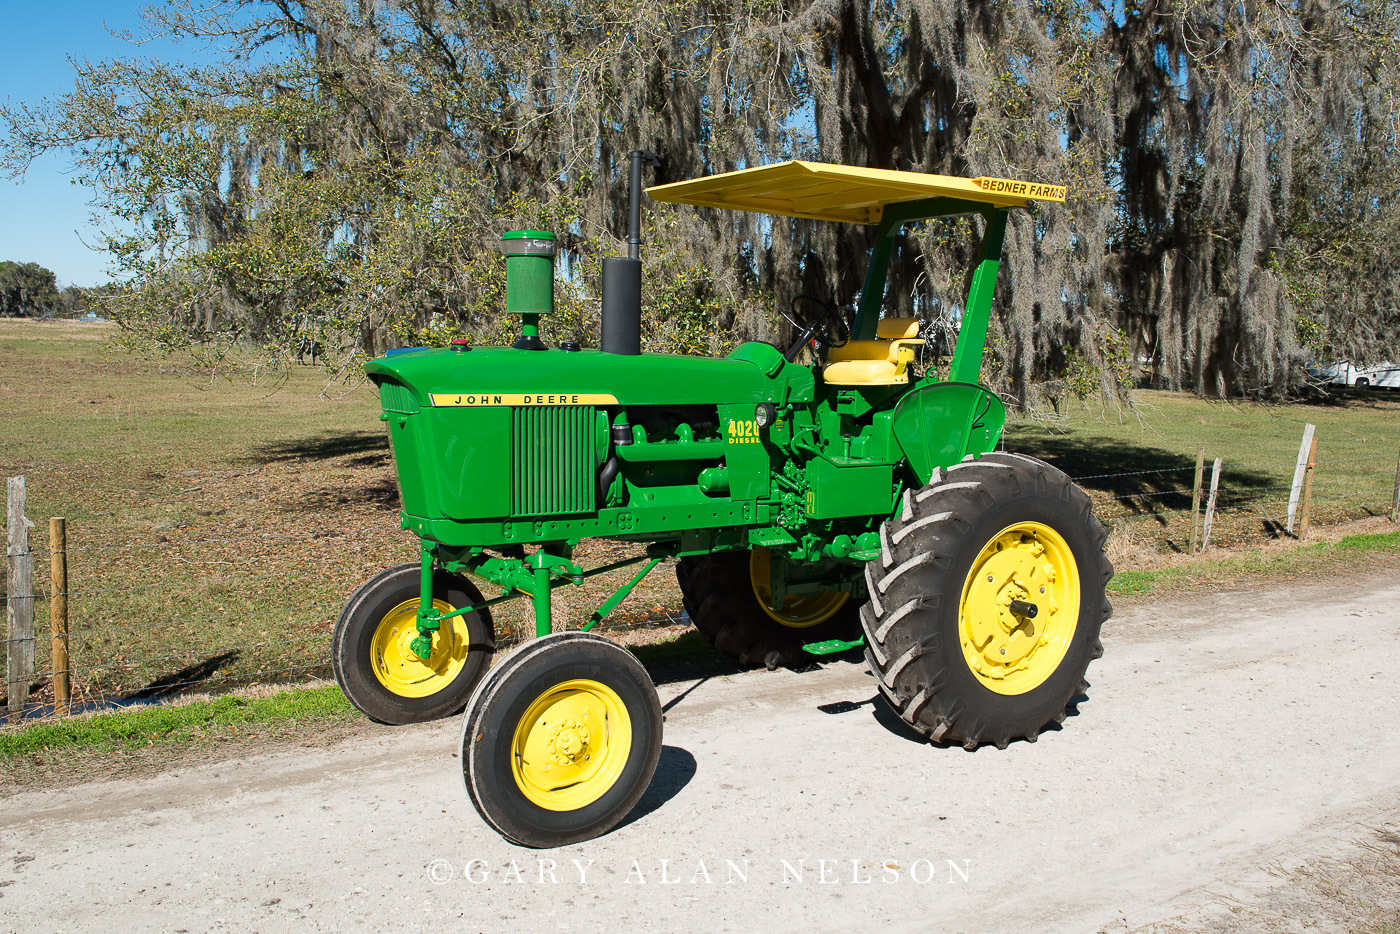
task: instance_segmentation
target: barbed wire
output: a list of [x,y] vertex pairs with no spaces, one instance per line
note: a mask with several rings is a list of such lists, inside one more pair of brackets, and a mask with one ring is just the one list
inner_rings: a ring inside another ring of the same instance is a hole
[[319,608],[338,608],[344,606],[344,601],[320,601],[306,604],[282,605],[232,614],[220,613],[164,621],[142,626],[113,626],[98,628],[87,628],[70,626],[69,635],[70,639],[80,638],[89,639],[109,634],[126,634],[153,631],[180,625],[207,622],[211,619],[216,619],[221,622],[263,616],[269,616],[275,613],[290,613]]
[[67,548],[66,553],[72,554],[95,551],[119,551],[145,549],[179,548],[213,544],[271,541],[308,541],[344,537],[363,534],[386,534],[392,532],[404,532],[397,526],[354,528],[353,529],[324,531],[305,534],[284,534],[211,538],[186,541],[175,541],[105,545],[89,545]]
[[138,659],[82,666],[82,671],[93,672],[108,671],[116,669],[128,669],[163,661],[182,661],[200,663],[198,656],[205,656],[204,661],[208,661],[221,655],[239,651],[275,645],[280,646],[303,644],[313,641],[329,641],[331,634],[329,632],[284,639],[272,639],[238,645],[226,645],[211,649],[201,649],[197,652],[185,652],[159,656],[144,656]]
[[1381,455],[1368,455],[1349,458],[1335,459],[1319,456],[1316,462],[1316,467],[1328,466],[1339,464],[1373,460],[1392,462],[1397,462],[1397,455],[1400,455],[1400,449],[1397,449],[1397,454]]
[[1085,475],[1070,477],[1077,482],[1083,480],[1112,478],[1177,473],[1192,471],[1196,469],[1193,465],[1184,467],[1155,469],[1147,470]]
[[80,589],[62,592],[61,595],[70,597],[88,595],[132,592],[163,588],[169,589],[185,585],[237,584],[246,582],[249,578],[245,576],[241,578],[190,579],[178,581],[163,581],[158,583],[111,588]]

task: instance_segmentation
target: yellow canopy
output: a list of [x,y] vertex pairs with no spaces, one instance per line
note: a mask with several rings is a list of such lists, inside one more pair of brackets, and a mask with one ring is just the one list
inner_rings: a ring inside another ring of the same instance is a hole
[[648,188],[653,200],[813,219],[877,224],[886,205],[938,197],[948,197],[981,202],[998,207],[1024,207],[1031,200],[1063,202],[1067,193],[1064,186],[982,177],[970,180],[951,176],[865,168],[803,161],[785,162]]

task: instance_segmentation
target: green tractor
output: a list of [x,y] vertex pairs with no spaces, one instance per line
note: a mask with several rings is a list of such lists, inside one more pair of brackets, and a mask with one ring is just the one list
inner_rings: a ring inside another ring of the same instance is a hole
[[[1003,747],[1064,719],[1091,660],[1101,655],[1100,628],[1111,612],[1103,590],[1112,573],[1089,499],[1063,472],[1033,458],[996,451],[1006,419],[1002,401],[977,383],[1008,212],[1034,201],[1063,202],[1063,187],[992,178],[967,179],[794,161],[649,188],[653,200],[877,226],[875,242],[854,320],[819,302],[787,351],[765,343],[744,343],[723,359],[640,353],[640,179],[646,152],[632,156],[629,256],[604,261],[602,349],[544,346],[537,325],[553,308],[555,238],[537,230],[506,233],[507,311],[521,315],[521,336],[512,347],[452,346],[401,351],[367,363],[389,429],[403,502],[402,526],[421,538],[421,561],[383,570],[352,595],[334,628],[333,669],[347,699],[373,720],[396,725],[465,713],[460,756],[468,794],[486,821],[510,841],[539,848],[596,837],[617,825],[641,798],[659,760],[663,718],[651,678],[628,651],[592,631],[658,563],[672,558],[688,616],[717,649],[743,664],[781,665],[862,647],[881,694],[901,719],[936,742]],[[918,321],[881,315],[893,239],[906,222],[976,213],[986,221],[948,379],[915,378]],[[575,630],[554,632],[550,591],[631,564],[639,571]],[[532,599],[538,636],[495,663],[491,606],[520,596]],[[644,556],[591,569],[575,564],[574,549],[586,537],[645,543]]]

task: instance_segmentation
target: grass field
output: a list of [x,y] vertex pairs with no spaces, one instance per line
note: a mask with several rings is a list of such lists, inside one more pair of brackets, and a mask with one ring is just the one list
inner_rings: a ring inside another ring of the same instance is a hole
[[1316,425],[1317,453],[1313,482],[1312,520],[1329,523],[1389,513],[1400,450],[1400,393],[1345,391],[1323,403],[1279,405],[1209,401],[1182,394],[1138,391],[1134,411],[1095,403],[1077,407],[1059,422],[1013,421],[1006,434],[1006,448],[1040,456],[1075,477],[1095,497],[1098,517],[1150,551],[1181,552],[1188,549],[1191,535],[1191,496],[1198,445],[1205,448],[1205,484],[1208,488],[1212,459],[1222,458],[1217,518],[1211,542],[1235,548],[1277,537],[1286,519],[1289,494],[1305,423]]
[[[0,321],[0,473],[27,476],[38,589],[47,587],[47,517],[68,518],[73,682],[78,700],[137,699],[253,681],[293,681],[325,673],[329,629],[346,595],[376,570],[416,557],[416,541],[397,529],[397,491],[373,393],[361,382],[327,384],[326,373],[310,368],[254,380],[189,371],[177,361],[144,360],[108,350],[114,333],[105,326]],[[1006,447],[1043,457],[1083,480],[1114,530],[1113,557],[1120,570],[1167,574],[1190,534],[1190,488],[1197,444],[1225,460],[1221,516],[1212,541],[1236,550],[1278,537],[1274,518],[1281,514],[1304,421],[1319,426],[1316,518],[1324,524],[1388,511],[1400,439],[1400,395],[1355,396],[1325,404],[1276,407],[1215,403],[1164,393],[1142,392],[1133,411],[1086,405],[1059,421],[1012,420]],[[673,576],[659,569],[612,618],[621,627],[680,616]],[[577,620],[592,610],[628,571],[557,595],[556,620]],[[513,634],[533,624],[524,601],[499,607],[497,631]],[[49,697],[46,638],[40,638],[36,699]],[[580,556],[591,564],[620,547],[598,542]],[[43,602],[36,610],[38,631],[48,631]]]

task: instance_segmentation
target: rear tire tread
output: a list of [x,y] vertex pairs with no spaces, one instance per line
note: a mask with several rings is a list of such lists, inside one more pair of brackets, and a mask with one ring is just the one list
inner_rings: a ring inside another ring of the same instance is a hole
[[735,550],[682,558],[677,565],[677,580],[683,595],[683,604],[693,624],[717,650],[742,666],[775,668],[810,664],[815,659],[802,649],[803,644],[831,639],[852,640],[860,630],[859,618],[861,603],[854,595],[830,618],[818,624],[803,628],[786,627],[769,616],[760,605],[753,591],[749,573],[750,551]]
[[[1034,742],[1047,724],[1064,720],[1073,699],[1087,690],[1082,666],[1104,654],[1099,630],[1113,610],[1102,589],[1114,572],[1101,548],[1107,533],[1093,515],[1091,500],[1063,472],[1025,455],[993,453],[952,466],[904,501],[904,508],[880,528],[881,556],[865,568],[870,599],[858,617],[867,641],[865,656],[883,696],[905,723],[934,740],[974,749],[986,742],[1002,748],[1018,737]],[[944,644],[957,630],[933,622],[958,611],[945,603],[960,600],[963,579],[953,580],[960,558],[969,563],[986,542],[969,543],[968,534],[983,515],[996,508],[1008,509],[1011,502],[1055,502],[1066,527],[1056,530],[1084,544],[1072,550],[1079,566],[1081,610],[1070,652],[1045,684],[1026,692],[1030,696],[1045,687],[1054,697],[1036,696],[1036,707],[1026,703],[1019,711],[983,686],[969,692],[965,680],[949,677],[949,658],[962,665],[960,645]]]

